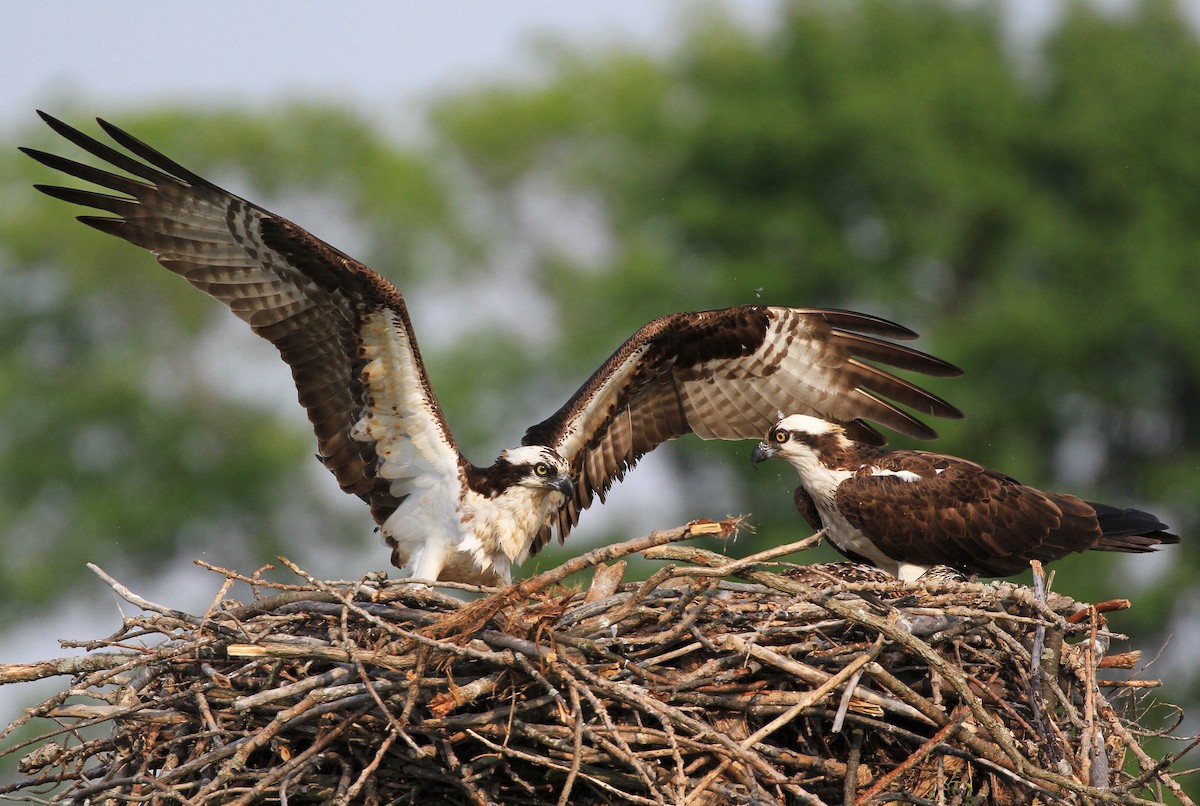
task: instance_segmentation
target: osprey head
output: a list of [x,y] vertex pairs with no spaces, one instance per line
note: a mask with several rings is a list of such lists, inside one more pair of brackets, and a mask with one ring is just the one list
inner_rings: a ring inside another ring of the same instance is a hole
[[844,428],[840,425],[806,415],[795,414],[783,418],[769,431],[764,441],[760,442],[753,450],[751,460],[754,465],[778,456],[787,459],[821,459],[853,448],[853,443],[846,437]]
[[570,477],[569,465],[563,457],[549,447],[533,445],[509,449],[502,452],[491,469],[498,481],[502,481],[505,489],[519,486],[551,494],[551,503],[559,504],[574,495],[574,484]]

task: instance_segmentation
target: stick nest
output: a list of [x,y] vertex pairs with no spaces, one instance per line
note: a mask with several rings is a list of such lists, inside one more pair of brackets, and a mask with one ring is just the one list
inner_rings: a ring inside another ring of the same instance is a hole
[[[0,666],[0,684],[71,673],[72,685],[1,732],[0,754],[17,758],[23,779],[0,787],[0,795],[59,802],[316,803],[681,803],[1159,803],[1166,791],[1190,804],[1170,773],[1172,757],[1159,761],[1144,750],[1141,702],[1152,681],[1104,680],[1108,668],[1134,666],[1137,653],[1110,654],[1102,608],[1010,583],[909,586],[828,567],[824,572],[766,561],[782,549],[740,561],[673,542],[705,532],[729,535],[739,522],[694,524],[592,552],[507,589],[467,603],[421,584],[369,576],[354,583],[322,583],[299,573],[305,584],[271,585],[217,568],[226,580],[212,608],[200,617],[145,601],[99,571],[121,596],[143,609],[110,638],[82,644],[87,654],[35,664]],[[634,552],[672,563],[642,583],[622,583],[622,555]],[[591,567],[596,575],[586,591],[562,587],[567,574]],[[253,584],[250,602],[226,599],[235,581]],[[45,721],[55,729],[23,739]]]

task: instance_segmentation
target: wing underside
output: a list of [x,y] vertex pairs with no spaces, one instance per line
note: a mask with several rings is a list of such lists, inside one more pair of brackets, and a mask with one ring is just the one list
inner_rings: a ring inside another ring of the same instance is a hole
[[[288,365],[318,441],[320,461],[334,474],[343,490],[366,499],[377,522],[383,523],[409,493],[394,466],[417,445],[424,459],[415,465],[452,474],[460,458],[429,385],[401,293],[384,278],[300,227],[210,183],[115,126],[100,120],[101,127],[126,153],[105,144],[47,115],[41,116],[54,131],[107,165],[95,167],[34,149],[21,149],[44,165],[117,194],[50,185],[36,186],[47,195],[107,213],[80,217],[81,222],[149,250],[163,266],[222,303],[277,348]],[[378,471],[391,462],[390,480]],[[408,419],[392,415],[402,408]],[[374,414],[389,412],[386,422]]]

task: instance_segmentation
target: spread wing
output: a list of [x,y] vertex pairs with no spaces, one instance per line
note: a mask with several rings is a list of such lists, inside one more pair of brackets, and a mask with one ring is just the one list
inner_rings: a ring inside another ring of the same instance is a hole
[[846,480],[836,489],[835,504],[849,522],[863,532],[882,552],[895,559],[919,565],[946,565],[960,570],[992,576],[1008,576],[1027,569],[1032,558],[1048,563],[1069,553],[1094,548],[1101,535],[1092,506],[1074,496],[1045,493],[1023,485],[999,472],[966,460],[933,454],[896,451],[873,463],[885,470],[909,472],[898,475],[871,475],[866,470]]
[[151,251],[162,265],[227,306],[256,333],[272,342],[291,369],[300,401],[309,414],[319,445],[319,457],[345,491],[366,499],[377,522],[382,523],[411,491],[413,477],[432,472],[455,478],[461,459],[429,384],[401,293],[383,277],[296,225],[206,181],[109,123],[98,121],[106,133],[130,154],[114,149],[41,112],[53,131],[131,178],[33,149],[21,150],[46,166],[120,195],[38,184],[37,188],[48,195],[105,212],[109,216],[80,216],[79,221]]
[[[561,540],[577,522],[580,514],[645,454],[667,440],[691,433],[706,439],[758,439],[785,413],[804,413],[843,424],[852,438],[881,445],[884,437],[864,421],[868,419],[915,438],[934,438],[936,432],[899,406],[903,405],[930,416],[961,417],[959,410],[930,393],[871,363],[938,376],[957,376],[961,371],[946,362],[885,339],[915,339],[916,333],[886,320],[850,311],[742,306],[714,311],[679,313],[656,320],[641,328],[607,360],[556,414],[527,430],[523,443],[551,446],[568,460],[575,476],[576,494],[559,512],[557,528]],[[549,538],[545,529],[535,543],[535,551]]]

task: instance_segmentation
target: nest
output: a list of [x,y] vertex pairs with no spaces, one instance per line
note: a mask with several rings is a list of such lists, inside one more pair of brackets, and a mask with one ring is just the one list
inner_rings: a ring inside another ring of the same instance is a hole
[[[0,683],[70,673],[73,684],[0,733],[0,755],[20,757],[21,780],[0,787],[2,795],[90,803],[555,803],[559,804],[876,803],[1159,803],[1166,792],[1191,804],[1170,773],[1175,757],[1151,758],[1141,702],[1154,681],[1102,679],[1106,669],[1133,666],[1137,653],[1109,654],[1104,609],[1046,592],[1039,574],[1033,589],[1006,583],[909,586],[859,573],[767,562],[810,540],[739,561],[674,542],[701,533],[731,534],[738,522],[694,524],[592,552],[539,576],[467,603],[421,584],[370,576],[353,583],[319,583],[293,568],[304,584],[269,584],[228,571],[217,603],[200,617],[146,601],[94,569],[144,613],[126,618],[116,635],[86,644],[83,656],[0,668]],[[633,553],[671,562],[643,583],[622,583],[623,555]],[[567,575],[591,567],[596,573],[586,591],[562,587]],[[224,598],[236,581],[252,584],[255,598],[245,603]],[[17,739],[36,720],[52,720],[55,728],[33,738]]]

